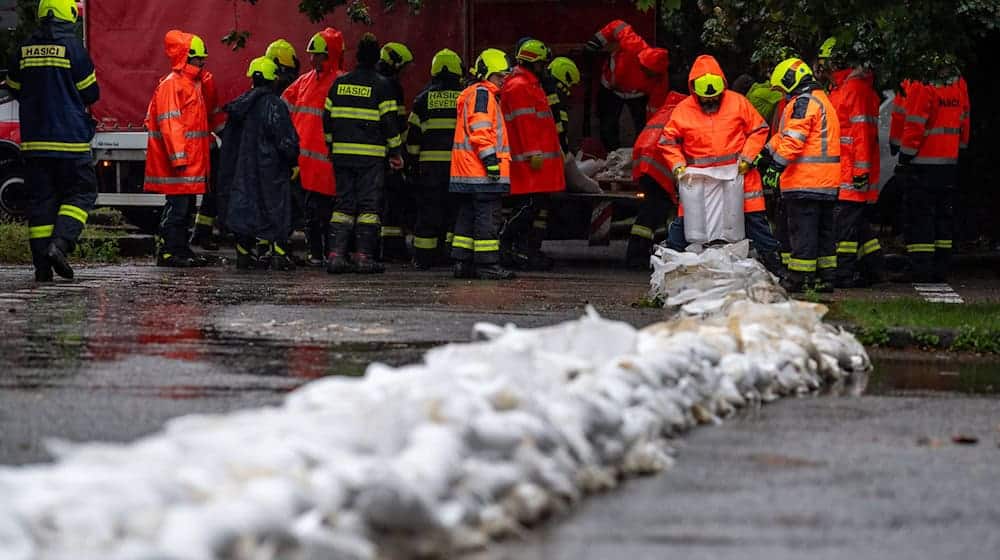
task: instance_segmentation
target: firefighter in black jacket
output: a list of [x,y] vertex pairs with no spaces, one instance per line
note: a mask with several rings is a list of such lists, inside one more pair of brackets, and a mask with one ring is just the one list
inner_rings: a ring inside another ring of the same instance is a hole
[[451,240],[447,238],[453,226],[457,209],[456,198],[448,194],[451,156],[456,119],[456,101],[462,90],[463,63],[459,55],[450,49],[443,49],[434,55],[431,66],[431,82],[414,99],[406,140],[406,148],[409,162],[415,170],[417,217],[413,241],[415,266],[420,269],[430,268],[438,261],[448,262],[445,247]]
[[[391,168],[386,170],[384,193],[384,210],[382,215],[383,223],[381,228],[382,260],[404,261],[408,260],[405,238],[405,226],[413,204],[413,200],[402,172]],[[382,47],[376,69],[388,82],[392,96],[397,102],[397,126],[404,139],[407,121],[404,92],[400,80],[401,73],[413,60],[413,55],[406,45],[396,42],[388,42]]]
[[[388,81],[376,72],[375,65],[379,58],[379,45],[374,35],[367,33],[362,36],[357,52],[357,68],[335,80],[328,94],[325,105],[324,131],[331,150],[331,158],[337,183],[337,196],[331,221],[327,271],[334,274],[347,272],[372,273],[384,272],[384,267],[374,258],[378,248],[381,222],[379,213],[383,191],[386,156],[392,170],[402,169],[401,142],[397,121],[398,106]],[[353,243],[356,251],[349,259],[347,253]]]
[[94,120],[86,113],[86,107],[99,100],[99,90],[92,61],[73,28],[78,16],[74,0],[42,0],[38,7],[39,28],[15,50],[9,64],[8,87],[19,102],[21,148],[26,164],[26,178],[30,193],[29,236],[36,281],[52,281],[54,271],[64,278],[73,278],[73,271],[67,260],[77,241],[96,202],[97,190],[96,177],[90,143],[95,133]]

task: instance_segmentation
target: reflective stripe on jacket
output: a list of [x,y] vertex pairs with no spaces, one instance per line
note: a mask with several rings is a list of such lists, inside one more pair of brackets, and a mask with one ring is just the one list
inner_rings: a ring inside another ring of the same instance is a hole
[[299,77],[283,92],[282,97],[288,106],[292,121],[300,140],[298,163],[300,170],[300,181],[303,189],[330,196],[337,192],[332,164],[329,159],[329,151],[324,137],[323,118],[326,97],[335,80],[342,74],[339,65],[343,50],[343,38],[340,32],[332,28],[327,28],[319,33],[327,43],[328,55],[319,72],[313,70]]
[[201,69],[187,63],[188,51],[193,35],[172,29],[165,36],[166,53],[171,63],[172,72],[162,79],[155,91],[147,111],[145,122],[148,134],[144,184],[144,190],[171,195],[205,193],[209,169],[209,152],[211,137],[208,127],[207,109],[200,81]]
[[457,108],[457,100],[462,91],[457,76],[449,80],[434,78],[429,85],[414,98],[412,111],[409,117],[409,124],[406,140],[406,151],[409,158],[417,161],[420,180],[425,185],[448,181],[452,151],[455,135]]
[[[504,82],[500,99],[504,119],[510,135],[511,163],[511,194],[516,195],[547,192],[560,192],[565,190],[565,180],[564,165],[557,128],[544,91],[537,77],[520,65]],[[541,169],[533,170],[530,162],[533,157],[541,157],[542,162]]]
[[799,94],[794,94],[784,109],[778,129],[768,145],[775,162],[785,167],[780,179],[780,188],[783,197],[820,199],[836,199],[841,179],[840,156],[841,149],[839,121],[836,112],[825,92],[817,87]]
[[324,133],[331,147],[331,153],[335,165],[366,166],[380,162],[387,156],[400,154],[402,140],[397,126],[398,106],[388,81],[376,72],[374,68],[358,66],[355,70],[338,77],[329,91],[325,102]]
[[902,135],[906,112],[906,105],[909,93],[917,83],[907,79],[900,84],[900,91],[896,92],[891,105],[889,137],[889,144],[898,148],[901,144]]
[[[678,104],[664,130],[660,148],[671,172],[682,166],[713,167],[737,164],[740,160],[752,163],[767,141],[769,127],[759,113],[745,97],[731,90],[724,90],[718,112],[706,114],[696,96],[690,96]],[[765,203],[759,172],[752,168],[744,177],[744,212],[765,211]],[[697,58],[689,74],[690,91],[694,90],[693,83],[695,79],[709,73],[725,78],[721,68],[713,57],[704,54]]]
[[955,165],[958,161],[959,150],[969,133],[963,130],[969,123],[969,107],[967,94],[957,78],[945,83],[933,84],[919,84],[908,96],[900,152],[913,157],[912,163],[927,165]]
[[688,96],[671,91],[661,108],[649,120],[638,136],[633,147],[633,166],[632,179],[637,182],[643,174],[654,179],[661,188],[668,194],[675,204],[677,203],[677,192],[673,176],[659,146],[664,127],[669,120],[676,106]]
[[[461,193],[507,193],[511,185],[510,165],[510,150],[505,122],[497,98],[500,88],[488,81],[481,81],[466,88],[459,96],[457,102],[457,120],[454,132],[450,168],[450,191]],[[487,176],[486,163],[494,161],[499,165],[500,180],[494,180]]]
[[[879,98],[873,87],[873,77],[871,72],[848,68],[833,73],[833,84],[829,98],[837,112],[841,133],[841,184],[838,196],[839,200],[855,202],[866,202],[869,198],[870,185],[878,185],[879,179],[880,157],[878,139],[878,120]],[[869,175],[867,186],[858,190],[854,185],[854,177]]]

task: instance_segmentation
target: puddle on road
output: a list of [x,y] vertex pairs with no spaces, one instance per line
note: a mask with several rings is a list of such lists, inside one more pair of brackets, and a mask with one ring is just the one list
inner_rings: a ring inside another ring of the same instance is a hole
[[990,396],[1000,395],[1000,359],[966,355],[958,355],[943,353],[928,353],[900,351],[876,351],[871,354],[874,365],[865,393],[869,395],[908,396],[918,393],[922,394],[940,392]]

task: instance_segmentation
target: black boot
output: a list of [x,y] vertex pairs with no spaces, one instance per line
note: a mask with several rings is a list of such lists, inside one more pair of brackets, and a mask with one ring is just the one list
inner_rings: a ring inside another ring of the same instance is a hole
[[356,271],[354,264],[344,255],[330,252],[327,256],[326,263],[327,273],[334,274],[352,273]]
[[512,271],[502,267],[498,264],[492,264],[488,265],[481,265],[476,267],[475,270],[476,277],[485,280],[508,280],[516,278],[516,274]]
[[273,270],[291,271],[296,268],[295,262],[287,249],[287,244],[277,242],[273,242],[271,246],[269,267]]
[[188,255],[165,253],[159,253],[157,257],[156,265],[160,267],[190,268],[196,266]]
[[351,257],[355,264],[355,272],[362,274],[373,274],[384,273],[385,269],[384,265],[376,260],[373,256],[362,253],[356,253]]
[[625,261],[626,268],[643,269],[649,269],[650,265],[650,258],[653,241],[640,236],[630,235],[627,246]]
[[258,268],[258,258],[255,247],[256,242],[252,239],[238,240],[236,244],[237,257],[236,264],[238,270],[250,270]]
[[776,251],[759,254],[759,260],[769,272],[780,279],[785,273],[784,267],[782,266],[780,254]]
[[55,273],[64,278],[71,279],[74,277],[74,272],[68,261],[68,254],[70,251],[70,243],[63,239],[54,237],[47,247],[45,255]]
[[199,247],[205,250],[212,251],[218,251],[220,248],[219,244],[214,235],[211,226],[201,225],[196,225],[190,241],[190,245]]
[[469,279],[476,278],[476,269],[474,265],[471,261],[456,261],[453,270],[453,277],[459,279]]
[[327,236],[321,224],[311,222],[307,225],[306,232],[308,252],[306,260],[306,265],[312,267],[320,267],[324,265],[325,246],[324,246]]

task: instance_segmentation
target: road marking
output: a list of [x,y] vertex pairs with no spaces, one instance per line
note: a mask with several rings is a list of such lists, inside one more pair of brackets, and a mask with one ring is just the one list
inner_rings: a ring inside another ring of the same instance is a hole
[[958,293],[956,293],[950,285],[946,283],[917,283],[912,286],[924,300],[931,303],[963,304],[964,301]]

